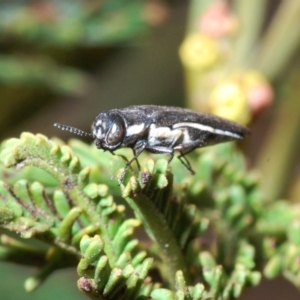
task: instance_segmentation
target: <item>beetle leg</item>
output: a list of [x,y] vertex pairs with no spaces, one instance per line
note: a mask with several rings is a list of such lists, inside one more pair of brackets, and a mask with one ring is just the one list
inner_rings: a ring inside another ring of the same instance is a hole
[[[169,154],[168,164],[171,162],[174,156],[174,150],[175,149],[171,148],[156,146],[151,146],[153,147],[148,147],[145,149],[153,153],[162,154]],[[185,155],[191,152],[195,149],[198,148],[198,142],[196,147],[194,143],[191,148],[185,152],[181,151],[180,152],[180,156],[179,154],[178,158],[180,161],[186,168],[189,172],[190,171],[194,176],[195,172],[192,168],[190,163],[186,157]]]
[[134,157],[136,157],[136,161],[138,168],[139,172],[141,169],[139,162],[137,158],[137,153],[136,149],[133,148],[132,150],[133,150]]
[[173,150],[170,154],[168,161],[168,164],[171,162],[174,156],[174,152]]
[[195,171],[193,170],[189,161],[186,157],[185,155],[189,153],[195,149],[196,148],[191,148],[191,149],[184,153],[181,151],[180,150],[180,155],[177,157],[184,166],[194,175],[195,173]]
[[134,148],[133,149],[134,157],[130,160],[127,162],[121,175],[118,180],[120,184],[123,182],[125,175],[128,169],[132,163],[132,162],[136,160],[139,169],[140,171],[140,165],[138,161],[138,156],[144,151],[146,144],[145,142],[140,143],[136,144]]

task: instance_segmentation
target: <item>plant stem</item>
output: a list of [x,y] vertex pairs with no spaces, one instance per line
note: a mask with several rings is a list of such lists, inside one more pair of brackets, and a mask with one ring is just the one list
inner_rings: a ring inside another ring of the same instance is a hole
[[300,117],[300,108],[299,95],[300,91],[299,82],[299,69],[300,61],[295,65],[293,74],[287,78],[287,82],[291,83],[288,88],[288,92],[283,95],[285,99],[281,99],[277,108],[277,114],[272,123],[269,129],[269,134],[257,160],[256,166],[260,169],[264,177],[262,188],[265,196],[269,200],[278,198],[284,196],[285,190],[289,182],[292,175],[291,169],[292,170],[299,155],[299,139]]
[[150,233],[152,238],[154,238],[158,245],[161,252],[161,256],[163,260],[166,267],[166,277],[169,281],[171,286],[175,287],[175,275],[178,270],[182,271],[187,282],[189,277],[188,275],[185,261],[183,257],[182,252],[176,239],[175,238],[173,233],[169,227],[165,218],[161,213],[156,207],[153,200],[148,197],[144,194],[140,194],[135,198],[133,199],[129,197],[125,198],[134,211],[142,221],[147,229]]
[[235,54],[229,62],[231,66],[235,69],[244,66],[251,66],[251,59],[254,54],[254,46],[260,34],[264,19],[266,8],[267,0],[234,0],[234,8],[237,14],[242,32],[242,34],[239,34],[235,45]]
[[258,69],[268,77],[268,78],[273,79],[282,71],[289,61],[291,56],[294,52],[300,41],[300,28],[299,24],[300,14],[300,0],[286,0],[281,2],[280,6],[266,32],[256,56],[253,67]]

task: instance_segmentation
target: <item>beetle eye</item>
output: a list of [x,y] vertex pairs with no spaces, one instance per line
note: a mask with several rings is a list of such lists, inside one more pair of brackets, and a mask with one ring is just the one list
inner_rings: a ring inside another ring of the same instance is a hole
[[125,132],[125,128],[123,122],[123,120],[119,117],[117,117],[111,127],[107,134],[106,139],[106,141],[109,146],[113,146],[116,147],[122,142]]

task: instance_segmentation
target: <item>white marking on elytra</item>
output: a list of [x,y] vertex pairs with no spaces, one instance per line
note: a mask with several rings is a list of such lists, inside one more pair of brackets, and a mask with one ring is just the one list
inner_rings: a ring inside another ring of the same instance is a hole
[[182,144],[190,144],[192,141],[187,129],[186,128],[182,128],[183,139]]
[[183,123],[178,123],[173,125],[173,128],[188,127],[189,127],[201,130],[206,131],[220,135],[222,135],[229,136],[235,138],[240,139],[243,137],[235,133],[229,131],[218,129],[213,128],[213,127],[201,124],[196,123],[182,122]]
[[140,133],[144,130],[145,126],[145,124],[144,123],[140,123],[142,124],[134,125],[127,127],[126,131],[126,135],[129,136],[136,135]]
[[156,127],[156,125],[155,124],[151,124],[148,137],[148,144],[152,146],[160,145],[162,143],[162,139],[164,143],[171,143],[170,147],[171,146],[173,146],[181,135],[182,135],[182,130],[172,130],[171,128],[167,127]]

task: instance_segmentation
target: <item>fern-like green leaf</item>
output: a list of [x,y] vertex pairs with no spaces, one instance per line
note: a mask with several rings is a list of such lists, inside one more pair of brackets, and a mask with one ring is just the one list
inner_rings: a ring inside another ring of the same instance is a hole
[[[187,300],[229,300],[239,298],[244,287],[258,284],[263,274],[271,279],[282,274],[297,286],[300,268],[298,261],[300,251],[299,220],[300,212],[298,206],[284,202],[267,202],[261,195],[259,187],[260,178],[257,172],[248,170],[243,156],[230,143],[198,151],[190,156],[197,175],[185,175],[185,171],[176,159],[169,167],[167,160],[156,155],[154,160],[143,154],[140,161],[142,167],[140,172],[133,166],[127,171],[121,186],[118,181],[126,164],[127,150],[121,150],[114,156],[73,139],[68,146],[57,140],[48,140],[45,136],[23,133],[20,139],[11,139],[1,145],[0,159],[3,164],[0,168],[0,227],[13,233],[3,234],[0,241],[0,259],[38,267],[38,272],[26,280],[25,287],[28,291],[35,290],[54,270],[77,265],[79,289],[91,299],[125,299],[142,300],[146,299]],[[134,235],[137,227],[142,227],[150,239],[141,239]],[[137,218],[129,217],[126,209],[129,205]]]

